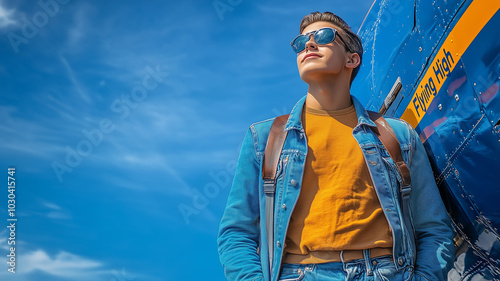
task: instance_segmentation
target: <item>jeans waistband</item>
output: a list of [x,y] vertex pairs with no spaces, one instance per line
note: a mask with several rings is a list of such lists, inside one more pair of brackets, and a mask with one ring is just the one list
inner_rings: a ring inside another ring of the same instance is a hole
[[304,274],[307,272],[329,272],[347,274],[348,276],[354,271],[352,270],[361,266],[365,272],[366,276],[372,276],[377,265],[382,263],[384,261],[393,261],[392,255],[388,255],[373,257],[372,256],[370,249],[365,250],[361,250],[362,254],[362,258],[348,261],[344,259],[338,262],[316,263],[305,264],[291,263],[286,263],[282,266],[280,275],[293,273],[294,274]]
[[[286,253],[284,260],[284,263],[305,264],[323,263],[332,262],[339,262],[343,261],[346,262],[360,259],[364,259],[364,255],[363,250],[346,250],[342,251],[314,251],[309,253],[305,255],[301,255]],[[370,258],[378,257],[381,256],[392,255],[392,248],[371,248],[370,251]]]

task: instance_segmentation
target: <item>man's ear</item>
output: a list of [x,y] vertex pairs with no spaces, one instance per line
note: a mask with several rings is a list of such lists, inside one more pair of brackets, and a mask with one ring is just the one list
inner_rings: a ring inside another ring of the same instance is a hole
[[352,68],[353,69],[357,67],[360,63],[360,58],[359,54],[355,53],[348,53],[347,58],[346,65],[344,65],[348,68]]

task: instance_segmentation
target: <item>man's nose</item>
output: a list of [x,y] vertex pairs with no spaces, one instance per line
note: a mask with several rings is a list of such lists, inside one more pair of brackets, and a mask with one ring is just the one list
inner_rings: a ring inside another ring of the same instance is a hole
[[311,35],[309,38],[309,42],[308,40],[305,45],[305,49],[316,49],[317,47],[317,45],[315,41],[314,40],[314,36]]

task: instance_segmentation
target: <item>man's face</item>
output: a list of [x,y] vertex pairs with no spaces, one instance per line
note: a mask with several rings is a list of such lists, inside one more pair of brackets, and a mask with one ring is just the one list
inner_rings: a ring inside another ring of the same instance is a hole
[[[314,40],[314,36],[311,36],[305,47],[305,49],[297,55],[297,63],[300,76],[302,80],[306,82],[316,80],[322,76],[339,74],[344,70],[347,60],[349,59],[343,42],[336,36],[335,40],[330,43],[323,45],[318,45]],[[340,28],[332,23],[320,21],[309,25],[303,30],[303,34],[309,32],[317,30],[324,27],[330,27],[336,29],[341,36],[346,37]]]

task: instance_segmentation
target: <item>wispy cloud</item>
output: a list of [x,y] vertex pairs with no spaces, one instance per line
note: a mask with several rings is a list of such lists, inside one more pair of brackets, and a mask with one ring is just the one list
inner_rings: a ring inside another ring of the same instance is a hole
[[68,30],[68,39],[67,44],[70,49],[73,50],[76,48],[78,48],[82,40],[85,36],[88,31],[88,15],[87,15],[92,8],[89,3],[83,3],[79,5],[73,18],[73,22],[72,26]]
[[11,25],[15,25],[16,23],[17,22],[13,19],[14,9],[9,10],[3,6],[3,1],[0,1],[0,28],[3,28]]
[[[160,280],[153,276],[139,273],[123,268],[114,268],[102,262],[64,251],[60,251],[56,254],[50,254],[43,250],[39,249],[25,253],[20,253],[18,258],[22,262],[22,266],[16,268],[16,280],[61,280],[84,281],[93,280],[97,281],[148,280]],[[5,270],[0,272],[0,279],[4,280],[13,274]]]
[[75,227],[72,214],[70,210],[71,206],[66,207],[50,202],[43,198],[39,198],[38,202],[35,204],[31,204],[31,208],[22,210],[20,214],[24,217],[33,217],[37,220],[43,219],[50,223],[56,223],[60,225],[62,224],[66,227]]
[[[22,266],[16,267],[16,280],[33,280],[34,276],[37,280],[41,280],[36,277],[40,272],[58,278],[64,278],[77,281],[92,280],[106,280],[102,277],[109,275],[110,270],[105,270],[101,262],[63,251],[60,252],[52,256],[43,250],[36,250],[25,253],[19,253],[18,260],[22,260]],[[4,281],[5,276],[12,275],[12,273],[5,271],[0,272],[0,276]]]
[[[18,106],[0,106],[0,118],[2,121],[0,125],[0,150],[4,155],[13,154],[19,155],[19,153],[33,157],[45,158],[49,157],[58,151],[63,151],[63,149],[53,144],[59,137],[57,131],[44,125],[49,124],[53,121],[40,119],[33,120],[22,116],[24,112],[20,110]],[[22,158],[15,158],[8,164],[14,164],[23,163]],[[30,166],[25,169],[33,168]]]
[[69,79],[72,83],[74,87],[74,89],[80,96],[83,100],[89,103],[91,102],[91,98],[89,96],[86,89],[81,84],[77,78],[73,70],[73,69],[67,60],[66,60],[61,54],[60,59],[64,66],[67,73]]
[[68,277],[80,277],[85,276],[89,277],[101,274],[103,273],[102,267],[102,263],[97,261],[85,258],[77,255],[62,251],[52,257],[43,250],[36,250],[38,251],[33,251],[26,254],[22,257],[23,261],[23,266],[20,272],[25,273],[29,273],[36,270],[42,271],[52,275]]
[[50,209],[57,210],[61,210],[61,207],[53,203],[47,202],[43,202],[42,205]]
[[[116,166],[125,169],[136,170],[140,169],[152,171],[156,173],[160,172],[165,173],[164,176],[169,178],[169,181],[177,186],[175,190],[175,194],[186,194],[185,190],[190,188],[190,185],[180,176],[179,171],[165,158],[157,154],[146,154],[143,152],[135,154],[129,152],[124,155],[120,153],[113,153],[115,157],[104,156],[103,158],[99,157],[100,161],[106,159],[107,161],[114,162]],[[143,186],[129,181],[118,181],[120,182],[114,181],[118,184],[117,186],[138,190],[144,188]]]
[[61,206],[45,201],[41,204],[45,207],[44,214],[47,218],[60,220],[61,219],[71,219],[72,217],[69,211],[64,208],[60,207]]

